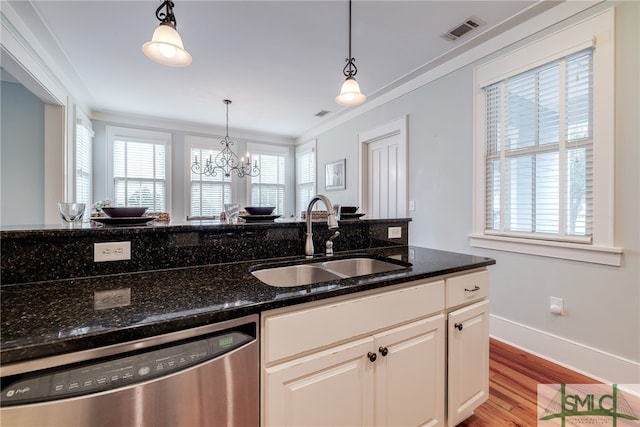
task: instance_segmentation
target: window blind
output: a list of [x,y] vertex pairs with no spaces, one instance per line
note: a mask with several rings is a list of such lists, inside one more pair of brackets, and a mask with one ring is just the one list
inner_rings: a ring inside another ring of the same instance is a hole
[[89,215],[92,199],[92,159],[93,131],[85,126],[79,121],[76,125],[75,152],[75,195],[74,200],[78,203],[85,203],[87,208],[86,215]]
[[260,174],[255,177],[251,177],[250,186],[250,196],[251,206],[275,206],[274,214],[283,215],[285,212],[285,193],[286,189],[285,174],[285,157],[280,155],[259,153],[251,153],[251,164],[257,161],[260,168]]
[[165,144],[152,141],[134,140],[115,138],[113,144],[113,159],[114,201],[115,206],[138,206],[145,207],[154,212],[167,212],[167,199],[166,164],[167,148]]
[[485,232],[513,236],[584,242],[590,242],[592,231],[592,169],[593,161],[592,138],[592,61],[593,49],[586,49],[485,87],[485,162],[486,170],[485,183],[486,205]]
[[315,179],[315,154],[313,149],[302,152],[296,155],[296,196],[297,210],[296,215],[303,211],[306,211],[308,204],[316,192]]
[[[213,216],[218,215],[224,211],[224,203],[232,203],[232,198],[231,177],[225,177],[223,173],[213,177],[191,171],[190,178],[191,185],[190,196],[190,216]],[[210,157],[215,158],[219,151],[208,149],[192,147],[188,169],[195,162],[196,156],[201,161]]]

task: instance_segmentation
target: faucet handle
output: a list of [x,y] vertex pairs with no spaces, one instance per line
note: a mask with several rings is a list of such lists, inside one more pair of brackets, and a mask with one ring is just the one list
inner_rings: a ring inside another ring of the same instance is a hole
[[337,231],[326,241],[325,248],[325,256],[331,256],[334,254],[333,249],[333,240],[339,236],[341,232]]

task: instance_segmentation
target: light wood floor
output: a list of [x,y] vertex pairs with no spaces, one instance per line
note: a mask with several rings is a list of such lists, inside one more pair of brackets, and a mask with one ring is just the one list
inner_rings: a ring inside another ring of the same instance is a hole
[[537,384],[579,384],[596,383],[597,381],[520,350],[496,340],[491,339],[490,344],[490,395],[489,400],[479,407],[472,416],[458,426],[491,427],[512,426],[533,427],[537,425]]

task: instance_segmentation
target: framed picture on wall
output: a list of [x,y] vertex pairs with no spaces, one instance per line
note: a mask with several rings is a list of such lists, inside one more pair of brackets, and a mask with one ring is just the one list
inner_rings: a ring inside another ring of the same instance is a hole
[[325,190],[342,190],[346,189],[345,175],[346,159],[341,159],[341,160],[327,164],[325,174]]

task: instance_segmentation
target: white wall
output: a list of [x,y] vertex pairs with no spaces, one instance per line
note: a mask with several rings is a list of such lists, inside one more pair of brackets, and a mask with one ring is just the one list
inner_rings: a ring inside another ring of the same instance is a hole
[[0,151],[0,224],[4,226],[13,225],[44,224],[44,168],[45,164],[44,143],[44,103],[20,84],[2,81],[1,86],[1,98],[0,105],[12,107],[2,109],[0,116],[1,140]]
[[[357,199],[357,134],[406,115],[409,119],[409,200],[416,201],[410,228],[409,244],[493,257],[498,263],[491,268],[491,329],[493,335],[548,358],[610,382],[640,384],[640,273],[639,140],[640,94],[638,88],[640,40],[638,30],[639,2],[622,2],[616,9],[616,136],[615,179],[616,245],[624,248],[622,267],[615,267],[474,248],[470,247],[468,237],[472,224],[473,66],[482,63],[483,59],[452,72],[386,104],[382,105],[332,129],[317,135],[318,180],[323,183],[323,164],[339,157],[347,157],[347,190],[330,194],[332,201],[346,204]],[[549,296],[563,297],[566,314],[560,317],[549,313]],[[572,20],[588,16],[593,12],[586,11]]]

